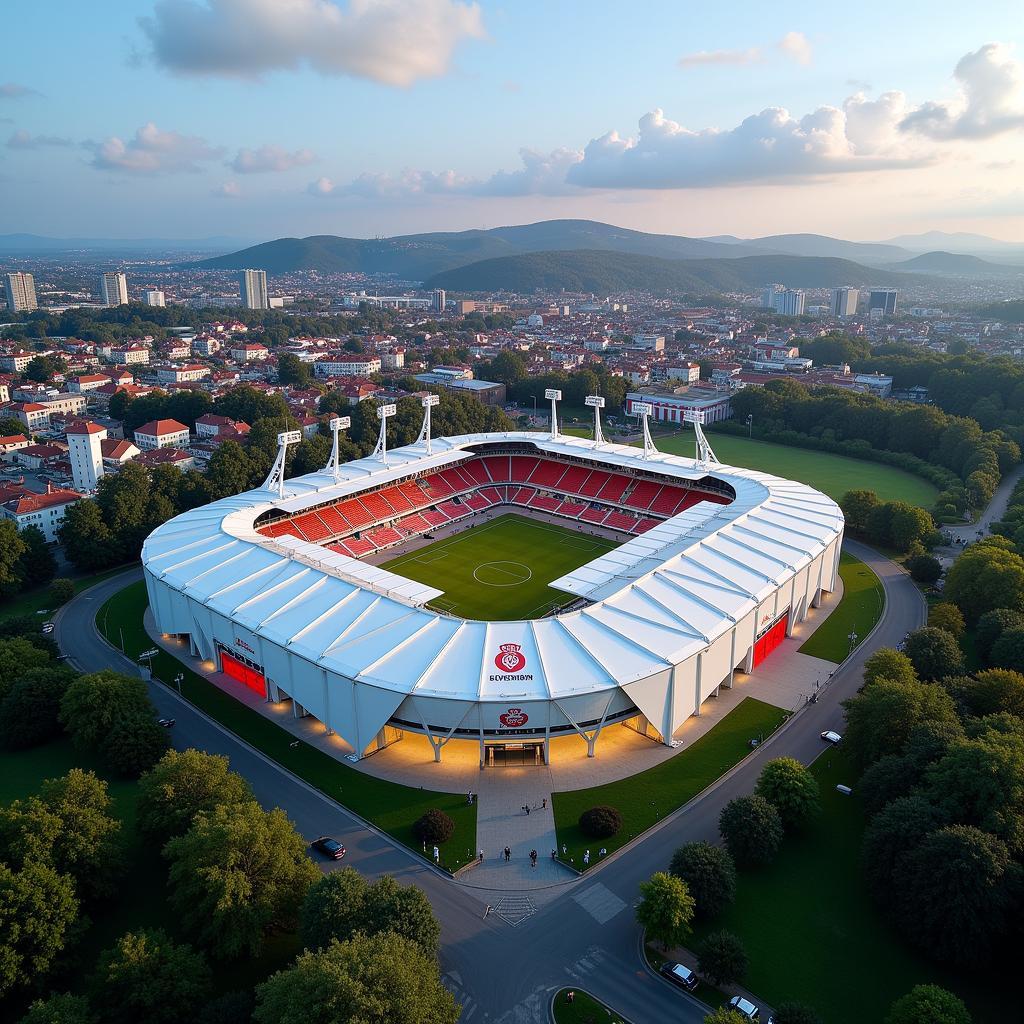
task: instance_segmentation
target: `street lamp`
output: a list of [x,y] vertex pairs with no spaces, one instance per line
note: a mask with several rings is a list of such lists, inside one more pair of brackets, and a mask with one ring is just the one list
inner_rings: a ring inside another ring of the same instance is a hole
[[140,661],[146,660],[151,679],[153,674],[152,669],[152,660],[159,652],[159,648],[152,648],[140,653],[139,657]]
[[748,414],[745,421],[748,428],[748,439],[752,439],[752,423],[753,419],[752,414]]
[[179,672],[174,676],[174,681],[177,686],[178,692],[180,697],[182,694],[182,683],[184,679],[183,673]]
[[848,655],[852,653],[857,644],[859,638],[855,628],[848,634],[849,646]]

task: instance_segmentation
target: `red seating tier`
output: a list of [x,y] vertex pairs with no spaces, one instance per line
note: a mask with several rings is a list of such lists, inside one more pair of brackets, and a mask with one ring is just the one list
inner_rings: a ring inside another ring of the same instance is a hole
[[492,481],[496,483],[502,483],[510,480],[509,457],[505,456],[499,457],[485,457],[480,460],[485,466],[489,474]]
[[612,510],[604,521],[603,525],[615,529],[628,532],[636,525],[636,518],[625,514],[617,510]]
[[328,506],[319,510],[320,517],[334,535],[350,532],[350,527],[348,523],[340,513],[337,506]]
[[350,498],[340,504],[338,510],[354,529],[359,529],[372,521],[373,517],[367,509],[358,499]]
[[644,533],[660,522],[657,520],[645,517],[638,520],[631,532],[638,535]]
[[650,481],[638,481],[624,502],[628,506],[639,509],[648,509],[662,487],[658,484]]
[[605,471],[593,470],[580,488],[579,493],[586,496],[595,497],[604,485],[609,480],[611,475]]
[[450,521],[448,516],[444,512],[439,509],[431,509],[423,511],[422,515],[431,528],[436,528]]
[[468,515],[472,510],[464,503],[457,504],[451,501],[447,501],[439,504],[438,508],[446,514],[451,519],[457,519]]
[[483,460],[474,458],[467,461],[460,466],[464,474],[476,483],[487,484],[492,482],[485,466]]
[[553,497],[545,495],[535,495],[528,503],[530,507],[541,509],[548,512],[555,512],[558,508],[560,501]]
[[532,472],[538,463],[537,459],[520,456],[512,456],[510,460],[511,466],[511,470],[510,481],[522,483],[526,482]]
[[420,533],[430,528],[430,525],[424,517],[424,516],[418,513],[414,513],[403,518],[396,526],[411,533]]
[[617,474],[611,474],[596,496],[601,500],[612,502],[619,501],[631,481],[631,478]]
[[575,494],[583,493],[581,490],[587,478],[591,474],[590,470],[583,467],[575,466],[569,466],[559,481],[559,489],[568,493]]
[[419,481],[426,487],[428,495],[428,500],[435,501],[452,493],[454,489],[452,485],[439,473],[435,473],[423,478]]
[[609,513],[607,509],[603,508],[588,508],[579,515],[580,521],[584,521],[596,524],[602,523]]
[[686,497],[688,492],[683,489],[666,485],[661,488],[649,506],[650,511],[665,515],[673,515],[681,503]]
[[392,508],[399,512],[409,511],[414,507],[398,487],[390,487],[379,493]]
[[402,539],[402,535],[396,530],[390,527],[381,527],[370,531],[364,536],[378,548],[382,548],[398,542]]
[[359,557],[373,552],[375,548],[374,544],[365,537],[357,538],[347,538],[345,544],[350,554],[354,557]]
[[299,530],[302,537],[313,544],[326,539],[332,535],[332,531],[320,519],[315,512],[308,512],[299,516],[292,521],[294,526]]
[[579,516],[585,510],[587,506],[579,502],[566,500],[559,505],[557,512],[562,515],[566,515],[575,518]]
[[564,476],[565,468],[563,464],[550,460],[541,460],[529,477],[529,482],[542,487],[553,488],[557,486],[560,479]]

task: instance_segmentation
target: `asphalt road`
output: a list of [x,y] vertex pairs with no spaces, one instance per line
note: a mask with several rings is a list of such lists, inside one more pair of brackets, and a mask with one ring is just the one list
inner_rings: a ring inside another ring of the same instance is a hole
[[[224,754],[249,781],[261,804],[284,808],[304,836],[311,839],[326,832],[343,840],[349,852],[345,862],[372,876],[387,873],[426,891],[442,927],[441,964],[445,979],[463,1005],[462,1020],[522,1024],[547,1022],[551,991],[567,984],[585,988],[639,1024],[703,1021],[704,1006],[646,971],[639,953],[640,930],[632,917],[640,882],[667,865],[672,849],[698,839],[717,840],[717,819],[725,802],[750,792],[765,761],[788,755],[810,764],[822,751],[821,731],[843,728],[842,701],[855,694],[861,682],[864,659],[878,647],[891,646],[925,621],[926,606],[917,588],[893,562],[850,540],[845,547],[868,564],[882,580],[887,600],[883,620],[820,692],[818,703],[805,707],[749,757],[684,808],[571,884],[536,894],[524,920],[514,926],[494,912],[485,917],[484,894],[458,885],[204,716],[162,685],[152,685],[152,696],[160,714],[175,717],[174,744]],[[106,667],[134,673],[136,665],[109,647],[96,633],[93,620],[101,604],[142,570],[101,583],[65,606],[55,618],[57,642],[79,668],[90,672]]]

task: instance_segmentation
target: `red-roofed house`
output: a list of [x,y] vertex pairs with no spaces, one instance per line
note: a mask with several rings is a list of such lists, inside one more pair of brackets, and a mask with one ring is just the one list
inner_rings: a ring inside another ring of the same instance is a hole
[[11,413],[27,427],[29,431],[42,429],[48,426],[50,412],[46,406],[32,402],[21,402],[10,405],[7,411]]
[[129,461],[139,456],[140,450],[132,441],[123,439],[109,438],[101,441],[101,454],[105,469],[116,470]]
[[160,465],[173,465],[183,471],[195,467],[195,459],[191,453],[175,448],[163,448],[146,451],[138,456],[138,462],[148,468],[153,468]]
[[262,361],[267,359],[269,351],[265,346],[257,342],[247,342],[231,346],[230,353],[233,359],[237,362]]
[[14,498],[0,504],[0,515],[14,521],[19,531],[33,525],[38,527],[48,542],[56,542],[58,529],[63,520],[68,506],[81,499],[83,495],[71,490],[59,489],[49,489],[43,494],[29,494]]
[[173,419],[157,419],[149,422],[141,426],[134,431],[135,444],[143,451],[148,451],[168,447],[187,447],[190,437],[189,427]]
[[25,436],[21,434],[0,437],[0,461],[7,462],[13,462],[13,452],[28,447],[32,442]]

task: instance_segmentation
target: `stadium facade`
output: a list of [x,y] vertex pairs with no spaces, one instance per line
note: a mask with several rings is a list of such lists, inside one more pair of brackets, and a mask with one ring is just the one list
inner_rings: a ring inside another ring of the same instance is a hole
[[[270,701],[291,700],[295,715],[312,715],[363,757],[411,731],[429,736],[436,759],[451,739],[478,743],[482,764],[499,749],[526,744],[546,761],[552,737],[579,735],[591,757],[604,727],[623,723],[666,744],[707,699],[733,684],[735,672],[752,673],[836,583],[844,522],[837,503],[806,485],[757,472],[604,442],[533,433],[471,434],[425,441],[283,482],[280,491],[266,486],[186,512],[158,528],[145,542],[142,558],[150,603],[158,630],[187,639],[191,652]],[[378,549],[401,552],[414,536],[500,508],[557,517],[571,528],[614,530],[622,544],[551,583],[576,599],[555,613],[525,621],[474,621],[435,610],[444,590],[417,583],[363,560]]]

